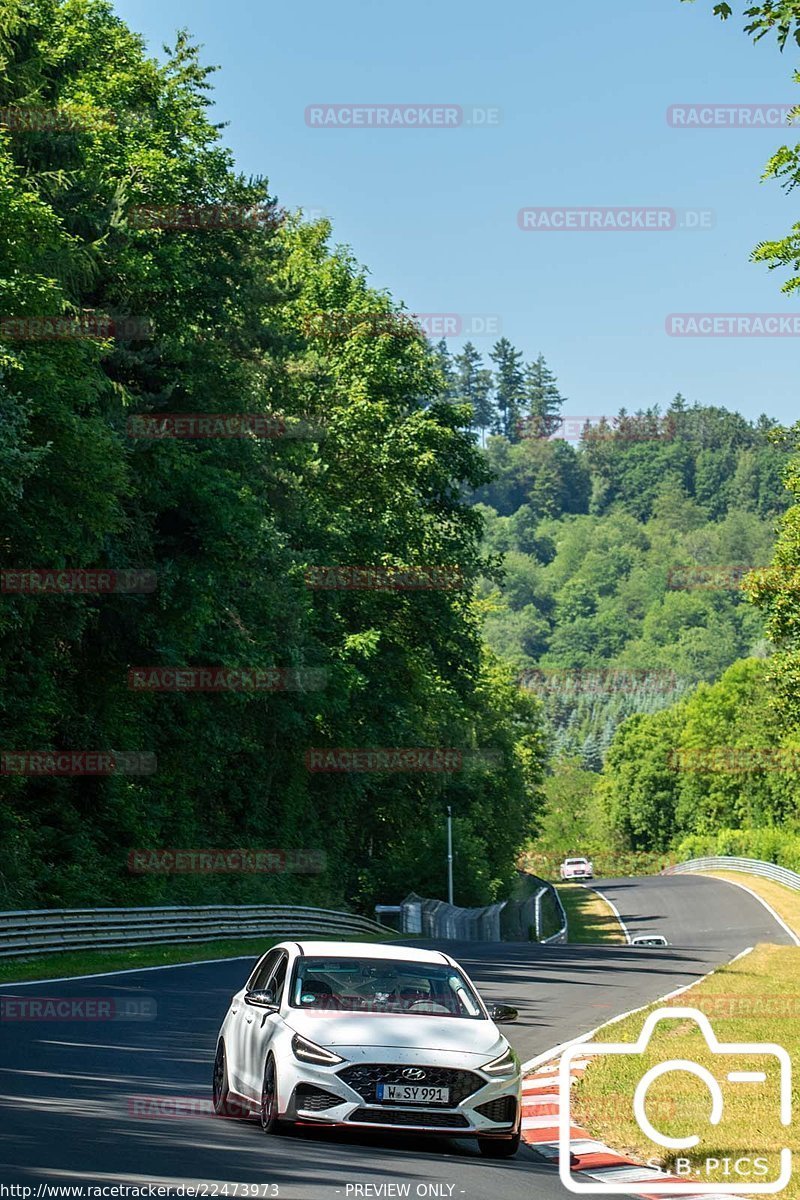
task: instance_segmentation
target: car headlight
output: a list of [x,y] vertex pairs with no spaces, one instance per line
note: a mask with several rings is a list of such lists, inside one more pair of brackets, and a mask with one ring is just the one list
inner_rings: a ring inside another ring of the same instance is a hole
[[292,1040],[292,1049],[295,1057],[301,1061],[321,1065],[331,1065],[343,1062],[343,1058],[303,1037],[296,1033]]
[[509,1045],[502,1054],[489,1062],[483,1065],[481,1069],[486,1073],[498,1075],[511,1075],[517,1072],[517,1058]]

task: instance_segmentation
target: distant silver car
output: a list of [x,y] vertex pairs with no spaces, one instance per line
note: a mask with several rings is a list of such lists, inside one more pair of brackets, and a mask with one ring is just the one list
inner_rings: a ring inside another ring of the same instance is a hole
[[213,1078],[213,1103],[217,1114],[231,1116],[257,1115],[265,1132],[273,1133],[284,1123],[394,1130],[476,1138],[482,1155],[497,1159],[514,1155],[520,1143],[521,1073],[519,1058],[493,1022],[516,1020],[518,1011],[502,1004],[488,1009],[459,965],[444,952],[373,943],[306,941],[280,943],[261,958],[244,987],[234,995],[218,1036]]
[[573,858],[568,858],[560,865],[560,876],[561,880],[589,879],[593,878],[593,865],[591,861],[582,857],[577,857]]

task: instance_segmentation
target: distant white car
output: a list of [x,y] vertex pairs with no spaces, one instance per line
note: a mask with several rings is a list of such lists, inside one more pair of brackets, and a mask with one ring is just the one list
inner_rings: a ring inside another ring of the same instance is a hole
[[593,865],[591,861],[585,858],[579,858],[568,858],[560,865],[560,876],[561,880],[589,879],[593,878]]
[[274,1133],[285,1123],[421,1132],[456,1137],[476,1137],[481,1154],[495,1159],[514,1155],[520,1143],[521,1075],[519,1059],[494,1022],[516,1020],[517,1010],[500,1004],[488,1010],[461,967],[443,952],[372,943],[307,941],[280,943],[261,958],[244,987],[234,995],[218,1036],[213,1077],[213,1109],[222,1116],[257,1115],[265,1132]]

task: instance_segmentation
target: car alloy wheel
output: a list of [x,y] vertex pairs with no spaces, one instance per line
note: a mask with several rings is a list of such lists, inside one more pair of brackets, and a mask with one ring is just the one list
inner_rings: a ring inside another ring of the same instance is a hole
[[235,1117],[241,1117],[243,1113],[240,1104],[231,1098],[230,1094],[227,1069],[227,1062],[224,1043],[221,1038],[217,1046],[213,1071],[213,1105],[214,1111],[218,1116]]
[[269,1054],[266,1060],[261,1093],[260,1120],[262,1128],[266,1133],[273,1133],[278,1130],[280,1123],[278,1117],[277,1078],[274,1058]]

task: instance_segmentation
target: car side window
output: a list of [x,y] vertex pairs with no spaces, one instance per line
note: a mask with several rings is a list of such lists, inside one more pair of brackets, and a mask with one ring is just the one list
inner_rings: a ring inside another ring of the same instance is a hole
[[269,978],[278,962],[282,951],[274,950],[265,955],[261,962],[257,965],[247,984],[247,991],[260,991],[264,989]]
[[282,952],[279,963],[277,963],[271,976],[267,981],[266,988],[273,993],[276,1003],[280,1003],[286,979],[288,963],[288,955]]

